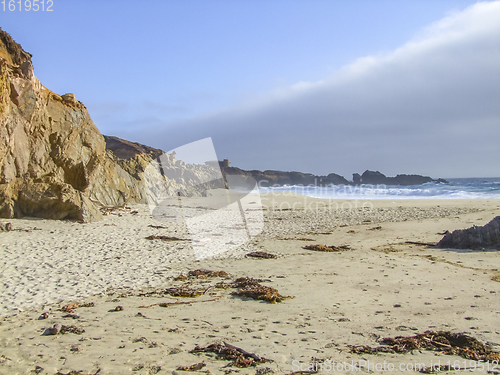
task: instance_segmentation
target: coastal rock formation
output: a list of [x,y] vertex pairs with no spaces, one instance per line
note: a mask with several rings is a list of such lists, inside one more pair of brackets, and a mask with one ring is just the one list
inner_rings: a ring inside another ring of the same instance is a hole
[[249,181],[249,184],[257,182],[260,187],[270,187],[276,185],[299,185],[306,186],[311,185],[320,186],[324,186],[332,184],[337,185],[346,185],[350,183],[342,176],[332,173],[326,176],[317,176],[309,173],[295,172],[289,172],[270,170],[263,171],[255,170],[248,171],[235,167],[221,167],[222,175],[239,175],[242,181]]
[[361,176],[357,173],[353,174],[353,183],[356,185],[362,184],[381,185],[418,185],[430,182],[447,183],[447,181],[443,179],[435,180],[427,176],[415,175],[399,174],[395,177],[388,177],[378,171],[372,171],[366,170]]
[[469,249],[496,249],[500,250],[500,216],[497,216],[484,226],[474,226],[470,228],[446,233],[445,235],[437,245],[437,247],[442,248]]
[[[7,218],[27,216],[33,216],[51,219],[74,219],[88,222],[102,219],[101,213],[93,201],[105,205],[122,205],[128,202],[147,202],[144,170],[163,152],[155,149],[110,137],[104,138],[91,119],[84,105],[71,93],[59,95],[44,87],[34,75],[31,56],[5,32],[0,29],[0,217]],[[163,193],[175,194],[180,191],[187,195],[201,195],[200,181],[217,178],[217,174],[210,167],[191,168],[171,155],[163,155],[162,162],[165,171],[174,171],[172,179],[161,173],[150,175],[150,184],[161,185]]]

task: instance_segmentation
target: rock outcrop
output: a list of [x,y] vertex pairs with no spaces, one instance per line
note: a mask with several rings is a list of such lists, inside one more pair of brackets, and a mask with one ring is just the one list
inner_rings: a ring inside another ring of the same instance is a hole
[[317,176],[309,173],[295,172],[289,172],[270,170],[263,171],[255,170],[246,171],[236,167],[225,167],[221,166],[222,175],[238,175],[244,182],[246,178],[251,183],[255,183],[256,180],[260,187],[269,187],[275,185],[298,185],[305,186],[312,185],[316,186],[337,185],[346,185],[350,183],[342,176],[332,173],[326,176]]
[[361,176],[357,173],[353,174],[353,183],[356,185],[362,184],[381,185],[418,185],[430,182],[447,183],[447,181],[443,179],[435,180],[427,176],[415,175],[399,174],[395,177],[388,177],[378,171],[372,171],[366,170]]
[[[208,167],[189,166],[169,155],[162,155],[162,173],[145,174],[146,167],[163,153],[159,150],[110,137],[103,137],[91,119],[84,105],[72,94],[59,95],[44,87],[34,75],[31,56],[5,32],[0,29],[0,217],[7,218],[27,216],[33,216],[51,219],[73,219],[87,222],[102,219],[101,212],[94,202],[98,202],[104,205],[122,205],[126,202],[147,202],[146,178],[149,186],[159,185],[163,193],[174,194],[181,192],[186,195],[202,195],[204,190],[200,183],[221,176]],[[163,171],[170,172],[173,177],[169,178]]]
[[446,233],[439,243],[438,242],[437,247],[442,248],[467,249],[472,249],[476,250],[483,249],[496,249],[500,250],[500,216],[497,216],[484,226],[474,226],[470,228]]

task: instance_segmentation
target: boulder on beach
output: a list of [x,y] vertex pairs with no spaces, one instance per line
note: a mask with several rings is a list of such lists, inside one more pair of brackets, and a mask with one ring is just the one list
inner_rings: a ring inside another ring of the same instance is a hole
[[471,249],[475,250],[484,249],[496,249],[500,250],[500,216],[497,216],[484,226],[474,226],[470,228],[446,233],[439,243],[438,242],[437,247],[442,248]]

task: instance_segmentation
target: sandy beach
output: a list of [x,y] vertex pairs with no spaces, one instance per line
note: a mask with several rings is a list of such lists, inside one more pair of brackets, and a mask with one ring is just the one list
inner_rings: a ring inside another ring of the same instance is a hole
[[[187,229],[182,223],[157,221],[151,217],[148,207],[143,205],[112,211],[103,221],[88,224],[27,218],[10,220],[15,230],[1,233],[0,374],[153,374],[182,373],[183,366],[198,372],[254,374],[285,374],[309,370],[309,363],[337,363],[336,373],[350,373],[349,363],[360,373],[395,373],[388,365],[414,372],[414,364],[457,363],[460,370],[472,365],[462,357],[425,350],[401,353],[354,354],[351,346],[378,347],[380,338],[415,335],[430,330],[467,334],[500,351],[500,334],[498,329],[500,284],[492,279],[499,275],[500,259],[496,251],[476,251],[433,248],[424,244],[436,244],[445,232],[485,224],[500,214],[500,200],[382,200],[365,202],[339,201],[328,202],[296,195],[278,196],[262,195],[264,210],[264,230],[245,244],[208,259],[196,259]],[[214,343],[233,346],[270,360],[248,367],[240,367],[209,352],[190,352]],[[232,294],[238,290],[233,281],[242,277],[261,279],[259,284],[277,289],[284,299],[277,304]],[[344,251],[321,252],[302,248],[313,244],[345,246]],[[245,255],[257,251],[275,254],[275,259],[252,258]],[[189,271],[200,270],[225,271],[215,275],[190,276]],[[56,323],[70,328],[67,333],[47,334]],[[175,296],[173,290],[192,291],[193,297]],[[474,372],[500,371],[493,363]],[[145,239],[149,236],[170,236],[180,240]],[[193,200],[192,207],[199,207],[200,202]]]

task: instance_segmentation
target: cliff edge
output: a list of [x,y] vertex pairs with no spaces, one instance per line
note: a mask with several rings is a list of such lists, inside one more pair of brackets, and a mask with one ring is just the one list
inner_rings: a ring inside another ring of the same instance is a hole
[[[32,216],[50,219],[72,219],[88,222],[102,219],[99,205],[123,205],[127,202],[147,202],[147,190],[145,186],[145,171],[148,165],[161,155],[162,151],[112,137],[105,138],[99,131],[90,117],[85,106],[72,94],[59,95],[44,87],[34,75],[31,56],[0,27],[0,217],[5,218]],[[186,169],[171,179],[159,173],[149,175],[148,186],[156,185],[162,187],[162,193],[175,194],[182,191],[185,195],[200,195],[204,193],[199,185],[200,172],[203,178],[213,172],[209,170],[198,171],[183,163],[168,155],[162,158],[163,170]]]

